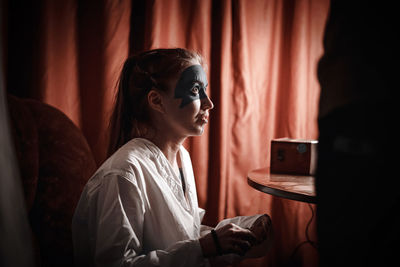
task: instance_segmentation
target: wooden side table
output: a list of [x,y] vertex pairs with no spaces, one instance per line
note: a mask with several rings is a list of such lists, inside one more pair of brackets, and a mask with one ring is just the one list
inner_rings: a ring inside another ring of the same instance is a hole
[[280,174],[270,173],[270,168],[263,168],[261,169],[253,170],[248,173],[247,181],[250,186],[262,192],[276,196],[298,201],[316,204],[315,180],[314,176],[293,175],[289,174]]

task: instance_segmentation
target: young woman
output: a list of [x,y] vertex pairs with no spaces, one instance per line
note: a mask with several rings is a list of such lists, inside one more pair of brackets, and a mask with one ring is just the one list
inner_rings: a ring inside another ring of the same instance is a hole
[[120,77],[115,106],[110,125],[111,133],[109,152],[110,156],[90,179],[84,189],[74,215],[72,226],[76,266],[203,266],[213,262],[230,262],[247,257],[257,256],[256,249],[263,250],[270,233],[270,218],[266,215],[239,217],[223,221],[214,229],[200,224],[205,211],[198,207],[195,182],[190,157],[182,144],[187,137],[201,135],[208,121],[209,113],[214,105],[206,93],[208,83],[201,55],[184,49],[156,49],[128,58],[125,63]]

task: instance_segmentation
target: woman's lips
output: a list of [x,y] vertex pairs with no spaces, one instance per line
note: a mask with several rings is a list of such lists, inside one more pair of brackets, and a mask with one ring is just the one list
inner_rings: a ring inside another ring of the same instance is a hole
[[200,122],[204,123],[208,123],[208,120],[209,116],[207,115],[200,115],[199,118]]

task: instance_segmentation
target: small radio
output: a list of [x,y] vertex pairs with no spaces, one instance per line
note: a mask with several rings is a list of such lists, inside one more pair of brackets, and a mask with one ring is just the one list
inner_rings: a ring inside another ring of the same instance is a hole
[[272,139],[271,142],[271,158],[270,156],[271,173],[293,174],[302,175],[314,175],[316,170],[317,160],[317,147],[318,141],[316,140],[293,139],[287,138],[280,138],[276,139]]

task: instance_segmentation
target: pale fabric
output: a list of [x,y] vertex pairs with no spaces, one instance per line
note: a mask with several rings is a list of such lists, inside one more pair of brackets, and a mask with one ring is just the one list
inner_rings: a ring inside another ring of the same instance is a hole
[[[186,197],[184,196],[180,179],[159,148],[146,139],[137,138],[132,140],[121,148],[103,164],[88,182],[84,189],[74,215],[72,225],[75,262],[76,266],[203,266],[209,264],[202,255],[202,251],[198,240],[200,233],[207,234],[211,227],[201,226],[201,218],[205,213],[198,206],[195,182],[190,157],[182,145],[179,152],[186,186]],[[253,216],[249,219],[242,219],[248,217],[240,217],[233,219],[238,225],[242,221],[246,221],[248,227],[259,216]],[[231,255],[223,258],[230,262],[239,258]]]

